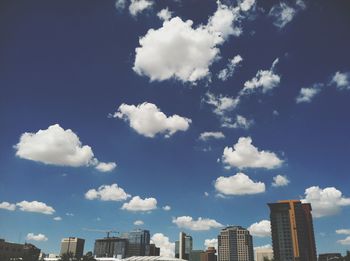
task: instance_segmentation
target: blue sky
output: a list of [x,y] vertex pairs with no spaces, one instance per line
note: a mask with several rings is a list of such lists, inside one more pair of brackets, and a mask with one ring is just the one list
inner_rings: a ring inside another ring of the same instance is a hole
[[[155,242],[162,247],[163,254],[171,254],[180,230],[193,235],[195,249],[204,249],[204,240],[215,238],[223,225],[240,225],[249,228],[254,236],[254,247],[272,244],[268,229],[269,210],[266,203],[284,199],[302,199],[312,204],[316,239],[318,252],[343,252],[350,248],[350,201],[348,161],[350,150],[349,130],[350,66],[349,4],[346,0],[294,1],[237,1],[188,0],[50,1],[38,0],[22,2],[7,0],[0,3],[0,110],[1,128],[0,151],[0,237],[17,242],[26,240],[35,244],[45,252],[58,253],[61,237],[78,236],[86,239],[85,250],[92,250],[94,240],[105,235],[87,229],[114,229],[124,232],[137,227],[149,229]],[[136,220],[143,221],[144,225],[133,225]]]

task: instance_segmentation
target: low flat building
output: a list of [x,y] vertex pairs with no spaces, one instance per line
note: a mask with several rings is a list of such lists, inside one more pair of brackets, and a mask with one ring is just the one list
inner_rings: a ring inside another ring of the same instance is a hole
[[202,261],[203,256],[205,252],[202,250],[191,250],[189,254],[189,261]]
[[23,260],[30,261],[37,261],[39,257],[41,250],[35,246],[31,244],[22,244],[7,242],[3,239],[0,239],[0,260],[3,261],[8,261],[11,259],[18,258],[22,258]]
[[342,255],[339,253],[325,253],[323,254],[319,254],[318,259],[318,261],[327,261],[334,260],[334,261],[338,260],[342,260]]

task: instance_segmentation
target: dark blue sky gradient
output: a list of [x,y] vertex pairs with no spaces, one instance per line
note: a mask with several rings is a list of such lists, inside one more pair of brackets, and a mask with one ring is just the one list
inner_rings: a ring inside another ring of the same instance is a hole
[[[50,239],[46,242],[35,243],[46,252],[58,252],[60,238],[68,236],[78,236],[86,239],[86,251],[93,248],[94,239],[103,235],[82,230],[88,228],[131,230],[135,220],[141,219],[152,233],[161,232],[175,241],[180,230],[171,222],[172,218],[183,215],[212,218],[223,224],[238,224],[246,227],[270,216],[266,203],[278,200],[302,197],[306,188],[312,186],[335,187],[350,197],[349,157],[350,153],[350,91],[336,91],[334,86],[327,87],[309,103],[296,104],[295,99],[302,87],[308,87],[317,82],[328,83],[335,71],[350,71],[350,2],[345,0],[321,0],[308,2],[308,8],[300,13],[280,31],[273,24],[273,19],[265,14],[276,1],[259,1],[255,19],[243,21],[243,36],[230,38],[221,48],[221,60],[209,67],[214,75],[227,64],[228,59],[240,53],[244,60],[232,78],[225,82],[215,79],[208,85],[201,80],[195,87],[173,80],[150,82],[148,78],[137,75],[132,69],[139,38],[151,28],[159,28],[162,24],[155,14],[166,6],[182,19],[192,19],[196,25],[206,22],[216,9],[215,0],[183,0],[181,4],[168,0],[158,1],[153,9],[134,18],[126,11],[115,10],[114,1],[75,0],[31,1],[1,0],[0,5],[0,201],[16,202],[38,200],[54,207],[63,220],[59,222],[53,221],[51,216],[25,212],[0,210],[0,236],[11,241],[23,240],[27,233],[43,233]],[[92,168],[83,167],[77,168],[46,165],[18,158],[13,147],[24,132],[36,132],[56,123],[65,129],[72,129],[79,137],[83,144],[91,146],[96,157],[104,161],[116,161],[118,166],[115,172],[101,174]],[[235,174],[238,170],[226,170],[216,160],[222,156],[223,147],[235,144],[240,136],[251,136],[256,147],[277,153],[285,162],[281,168],[272,170],[250,169],[242,171],[253,179],[265,182],[268,188],[265,193],[248,196],[239,196],[223,199],[215,197],[214,181],[217,177]],[[256,121],[250,130],[220,129],[220,121],[202,99],[208,90],[216,94],[235,96],[243,86],[244,82],[252,78],[259,69],[268,69],[277,56],[281,60],[275,70],[281,77],[281,85],[271,93],[244,97],[238,113]],[[158,136],[152,139],[139,135],[123,121],[109,118],[108,114],[116,111],[121,103],[138,104],[146,101],[156,104],[167,115],[176,114],[193,119],[191,126],[187,132],[178,132],[168,139]],[[89,189],[116,182],[130,194],[157,198],[159,209],[150,213],[130,213],[119,209],[123,203],[84,200],[84,193]],[[336,229],[350,227],[348,206],[338,215],[314,220],[318,252],[344,252],[348,247],[335,243],[344,236],[335,234]],[[200,132],[221,130],[227,135],[225,139],[204,143],[197,140]],[[204,239],[216,237],[218,230],[214,229],[207,232],[188,231],[194,238],[195,248],[203,248]],[[272,178],[278,174],[287,175],[292,182],[285,188],[271,188]],[[254,246],[272,243],[269,238],[254,238]],[[169,204],[173,210],[166,212],[160,209]],[[201,151],[210,144],[212,150],[208,152]],[[64,216],[67,212],[74,213],[74,217]],[[203,197],[206,190],[210,197]],[[273,115],[274,110],[279,112],[278,116]]]

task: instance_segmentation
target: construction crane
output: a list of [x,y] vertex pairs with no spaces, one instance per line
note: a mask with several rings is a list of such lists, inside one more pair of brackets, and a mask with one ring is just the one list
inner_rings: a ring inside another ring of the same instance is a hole
[[115,230],[104,230],[94,229],[84,228],[83,230],[91,232],[107,233],[106,234],[106,238],[110,238],[110,234],[119,234],[119,232]]
[[[119,234],[119,232],[115,230],[103,230],[95,229],[83,228],[83,230],[91,232],[106,233],[106,239],[110,239],[110,234],[114,233],[115,234]],[[111,251],[111,242],[108,240],[107,243],[106,251],[105,256],[106,257],[108,257],[108,253],[112,252]]]

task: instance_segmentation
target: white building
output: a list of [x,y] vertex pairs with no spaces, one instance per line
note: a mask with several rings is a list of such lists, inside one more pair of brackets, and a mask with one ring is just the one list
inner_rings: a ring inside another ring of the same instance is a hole
[[273,257],[273,249],[270,247],[266,247],[268,248],[259,248],[255,249],[255,260],[258,261],[264,261],[264,258],[269,258],[271,261]]

